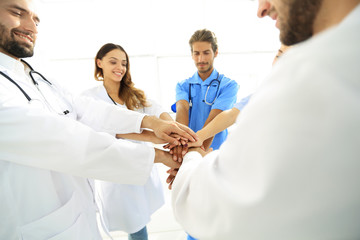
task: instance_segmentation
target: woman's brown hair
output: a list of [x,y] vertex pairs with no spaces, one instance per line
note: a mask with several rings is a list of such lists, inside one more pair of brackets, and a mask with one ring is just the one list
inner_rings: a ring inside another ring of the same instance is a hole
[[115,49],[118,49],[126,54],[126,66],[127,70],[123,78],[120,83],[120,87],[118,95],[120,99],[124,101],[125,104],[128,109],[133,110],[141,108],[148,106],[148,105],[144,91],[141,90],[134,87],[134,83],[132,81],[130,71],[130,66],[128,54],[126,52],[120,45],[108,43],[101,47],[97,54],[95,58],[95,72],[94,76],[97,81],[103,81],[103,77],[104,77],[102,69],[98,67],[97,63],[97,59],[101,60],[107,53]]

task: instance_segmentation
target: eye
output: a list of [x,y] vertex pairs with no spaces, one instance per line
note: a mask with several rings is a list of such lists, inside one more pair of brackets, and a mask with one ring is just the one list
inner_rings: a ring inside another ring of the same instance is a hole
[[21,17],[21,12],[19,11],[12,10],[10,11],[14,16]]
[[110,61],[110,64],[115,65],[116,65],[116,62],[114,61]]

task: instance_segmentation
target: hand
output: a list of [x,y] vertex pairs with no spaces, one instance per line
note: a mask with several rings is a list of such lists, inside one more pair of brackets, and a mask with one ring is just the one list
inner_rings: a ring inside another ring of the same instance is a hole
[[166,141],[157,137],[153,131],[144,130],[143,129],[143,134],[146,131],[146,133],[149,137],[150,141],[151,142],[155,144],[163,144],[167,143]]
[[168,185],[168,189],[170,190],[172,189],[172,185],[175,178],[178,172],[178,168],[174,169],[169,169],[167,172],[169,175],[166,181],[166,183],[170,184]]
[[[169,175],[166,181],[169,185],[168,184],[168,189],[171,190],[172,188],[173,181],[174,181],[179,169],[180,168],[172,168],[167,171],[167,172]],[[202,145],[202,147],[192,148],[188,149],[189,153],[191,151],[196,151],[200,153],[203,157],[207,154],[211,152],[214,149],[210,148],[206,151],[205,150]]]
[[187,144],[185,145],[180,145],[175,147],[170,150],[170,155],[171,153],[174,161],[182,162],[182,160],[185,154],[187,153],[188,149]]
[[[184,145],[188,143],[189,142],[188,139],[182,137],[177,134],[171,134],[171,136],[175,138],[179,141],[181,145]],[[164,149],[171,149],[177,146],[179,146],[178,144],[174,145],[176,144],[169,143],[163,146]]]
[[190,142],[187,144],[189,148],[194,147],[203,147],[203,142],[204,142],[202,138],[201,140],[200,136],[198,140],[194,142]]
[[170,153],[163,151],[159,149],[155,149],[155,156],[154,163],[162,163],[167,166],[171,168],[179,168],[181,164],[179,162],[175,161],[172,160],[172,155],[171,157]]
[[143,120],[142,127],[147,127],[153,130],[156,136],[161,139],[165,140],[165,141],[175,145],[179,145],[181,141],[181,139],[177,139],[177,137],[171,137],[175,135],[172,134],[178,134],[174,136],[179,136],[183,139],[186,139],[192,142],[196,141],[198,138],[197,136],[191,129],[184,125],[176,122],[174,121],[168,121],[157,118],[153,116],[145,116]]

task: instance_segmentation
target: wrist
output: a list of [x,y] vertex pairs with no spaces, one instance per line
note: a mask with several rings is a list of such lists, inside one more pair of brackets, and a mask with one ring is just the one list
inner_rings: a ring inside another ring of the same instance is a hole
[[198,135],[199,140],[198,141],[202,143],[208,138],[209,137],[207,137],[205,132],[201,130],[197,131],[199,132],[196,132],[197,137]]
[[154,126],[156,122],[158,119],[154,116],[145,115],[143,119],[141,124],[141,128],[155,129],[154,128]]

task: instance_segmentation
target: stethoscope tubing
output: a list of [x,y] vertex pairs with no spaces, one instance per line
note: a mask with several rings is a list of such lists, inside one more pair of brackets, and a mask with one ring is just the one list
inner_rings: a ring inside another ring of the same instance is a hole
[[[22,62],[26,64],[29,68],[30,70],[29,75],[32,80],[34,84],[38,89],[40,93],[46,101],[47,101],[45,97],[38,87],[39,86],[38,82],[34,79],[33,75],[34,73],[39,75],[45,82],[51,86],[53,86],[53,84],[49,81],[41,74],[33,69],[30,64],[25,61],[21,59]],[[12,83],[19,89],[29,102],[30,102],[34,99],[31,99],[31,98],[20,85],[15,82],[12,78],[1,71],[0,70],[0,74],[10,81]],[[67,110],[66,110],[62,112],[65,115],[69,113],[71,111]],[[48,105],[50,105],[49,102]]]
[[0,74],[6,78],[16,86],[23,94],[27,99],[30,102],[32,100],[30,96],[17,84],[14,80],[4,73],[0,71]]
[[[219,76],[220,76],[218,72],[217,78],[212,80],[209,84],[207,88],[203,102],[208,105],[213,105],[217,97],[218,91],[219,93],[220,83]],[[206,100],[206,99],[209,89],[214,82],[218,82],[217,89],[214,101],[212,103],[208,103]],[[191,92],[191,85],[193,84],[189,83],[189,104],[190,110],[191,110],[193,103],[192,105]]]

